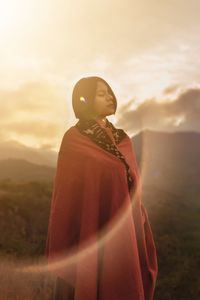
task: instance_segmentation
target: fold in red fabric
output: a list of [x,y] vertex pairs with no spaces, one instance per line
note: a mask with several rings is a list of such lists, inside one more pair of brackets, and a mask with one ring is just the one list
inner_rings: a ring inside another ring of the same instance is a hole
[[[141,189],[140,176],[136,161],[132,142],[128,135],[116,146],[124,156],[130,167],[135,187],[129,192],[125,166],[117,157],[101,148],[87,136],[81,134],[74,125],[64,133],[58,156],[56,172],[54,179],[46,248],[46,253],[49,271],[60,277],[75,288],[74,300],[153,300],[158,270],[156,247],[146,209],[141,201]],[[54,265],[59,259],[61,264]]]

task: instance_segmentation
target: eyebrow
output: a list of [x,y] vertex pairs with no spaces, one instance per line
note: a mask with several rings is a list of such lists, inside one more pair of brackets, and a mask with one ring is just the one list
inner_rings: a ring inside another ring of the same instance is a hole
[[109,92],[108,88],[107,90],[101,88],[96,90],[98,91],[96,92],[103,91],[103,92],[108,91]]

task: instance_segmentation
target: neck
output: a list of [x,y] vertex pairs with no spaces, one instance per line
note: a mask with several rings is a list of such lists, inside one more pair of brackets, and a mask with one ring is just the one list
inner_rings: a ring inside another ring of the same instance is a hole
[[106,117],[98,117],[94,119],[99,123],[104,126],[106,125],[106,119],[107,121]]

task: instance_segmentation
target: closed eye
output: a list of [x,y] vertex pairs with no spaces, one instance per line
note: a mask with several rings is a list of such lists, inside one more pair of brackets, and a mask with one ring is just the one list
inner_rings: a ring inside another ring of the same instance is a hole
[[[106,93],[104,92],[100,92],[96,95],[101,96],[105,96]],[[108,93],[108,96],[112,98],[113,98],[112,94]]]

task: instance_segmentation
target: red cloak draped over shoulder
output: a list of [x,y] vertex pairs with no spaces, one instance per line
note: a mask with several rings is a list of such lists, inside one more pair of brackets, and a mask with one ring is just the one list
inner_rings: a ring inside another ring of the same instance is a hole
[[[124,156],[131,169],[131,174],[134,180],[134,188],[129,193],[125,166],[117,157],[101,148],[86,136],[82,135],[74,125],[64,133],[58,156],[56,173],[54,179],[53,190],[46,247],[46,254],[49,266],[67,253],[78,253],[82,246],[90,243],[92,251],[82,257],[77,256],[73,263],[65,265],[64,261],[56,268],[50,270],[75,288],[75,300],[153,300],[158,270],[156,249],[147,212],[141,201],[141,190],[140,177],[131,140],[127,135],[117,146],[119,150]],[[104,237],[103,232],[107,238],[103,239],[102,247],[99,247],[99,238]],[[124,212],[126,212],[123,222],[119,223]],[[115,228],[114,233],[109,236],[109,232]]]

